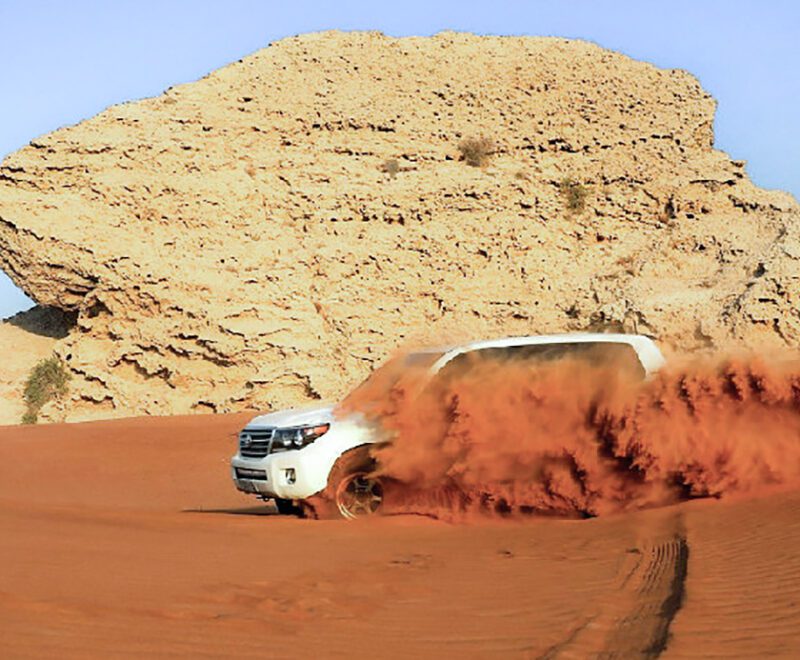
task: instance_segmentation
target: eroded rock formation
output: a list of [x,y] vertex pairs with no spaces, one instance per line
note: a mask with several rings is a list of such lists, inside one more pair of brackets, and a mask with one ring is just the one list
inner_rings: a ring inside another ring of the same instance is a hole
[[[714,101],[688,72],[656,68],[588,43],[547,38],[498,38],[446,33],[434,37],[394,39],[377,33],[320,33],[283,40],[196,82],[172,88],[159,97],[112,107],[95,118],[40,138],[5,160],[0,170],[0,266],[38,303],[77,312],[77,323],[56,348],[74,373],[67,419],[279,406],[339,395],[401,344],[615,326],[655,335],[667,348],[685,350],[736,345],[797,346],[800,342],[800,210],[791,195],[755,188],[740,163],[713,148]],[[458,143],[466,136],[489,136],[497,147],[487,168],[470,167],[459,159]],[[563,190],[567,178],[587,190],[585,210],[570,210]]]

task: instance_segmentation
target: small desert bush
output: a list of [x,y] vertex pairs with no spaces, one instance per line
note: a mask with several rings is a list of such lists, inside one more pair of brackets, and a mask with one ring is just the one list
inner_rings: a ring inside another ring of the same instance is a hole
[[383,164],[381,170],[388,173],[391,178],[395,178],[395,177],[400,170],[400,165],[397,159],[387,159]]
[[22,421],[27,424],[36,424],[40,410],[47,403],[66,394],[68,382],[71,376],[59,358],[54,356],[41,361],[34,366],[25,384],[23,399],[27,408]]
[[566,206],[569,211],[575,213],[580,213],[586,208],[586,199],[590,191],[583,185],[570,178],[565,178],[560,182],[559,187],[560,192],[565,201]]
[[468,165],[475,167],[482,167],[489,163],[490,156],[495,152],[495,147],[494,142],[490,139],[485,137],[473,138],[465,138],[459,143],[458,148],[461,155],[461,160],[465,161]]
[[28,425],[36,424],[38,419],[38,415],[31,410],[27,410],[23,415],[22,419],[22,423]]

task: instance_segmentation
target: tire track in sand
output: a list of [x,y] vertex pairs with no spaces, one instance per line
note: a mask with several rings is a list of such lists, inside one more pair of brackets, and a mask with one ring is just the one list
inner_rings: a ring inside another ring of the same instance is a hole
[[587,620],[585,624],[569,634],[564,641],[550,648],[540,659],[593,657],[608,660],[620,658],[657,658],[667,647],[671,622],[683,604],[688,567],[689,549],[682,514],[671,514],[655,520],[644,528],[641,540],[623,556],[617,576],[616,586],[602,609]]

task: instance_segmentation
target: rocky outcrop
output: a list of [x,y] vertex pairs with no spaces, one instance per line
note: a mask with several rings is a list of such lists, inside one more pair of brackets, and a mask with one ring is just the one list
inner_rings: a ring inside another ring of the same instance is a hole
[[[74,374],[67,418],[264,408],[338,396],[400,345],[495,335],[617,327],[653,334],[668,348],[684,350],[735,345],[796,346],[800,344],[798,206],[790,195],[756,189],[739,163],[713,147],[714,101],[688,72],[657,68],[583,42],[546,38],[499,38],[446,33],[430,38],[395,39],[376,33],[321,33],[283,40],[196,82],[175,87],[159,97],[116,106],[81,124],[44,136],[6,159],[0,169],[0,265],[36,302],[77,313],[76,324],[56,348]],[[458,142],[469,136],[491,137],[496,150],[486,168],[471,167],[459,159]],[[565,179],[587,192],[584,210],[567,202]]]

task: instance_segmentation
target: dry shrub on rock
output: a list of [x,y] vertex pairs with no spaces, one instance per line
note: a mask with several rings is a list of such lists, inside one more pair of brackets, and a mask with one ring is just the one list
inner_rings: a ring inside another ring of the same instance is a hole
[[391,178],[395,178],[397,174],[400,170],[400,165],[397,159],[388,159],[382,165],[381,169],[388,174]]
[[589,193],[588,188],[581,184],[570,178],[564,178],[559,185],[559,190],[565,201],[566,206],[569,211],[575,213],[580,213],[585,210],[586,204],[586,199]]
[[489,160],[495,149],[495,144],[490,138],[484,137],[470,138],[466,138],[459,143],[458,148],[461,155],[461,160],[465,161],[468,165],[475,167],[482,167],[488,164]]
[[64,365],[58,357],[54,356],[38,362],[32,370],[25,384],[23,398],[27,408],[22,421],[26,424],[36,424],[39,412],[43,406],[52,400],[64,396],[67,391],[67,385],[71,377]]

